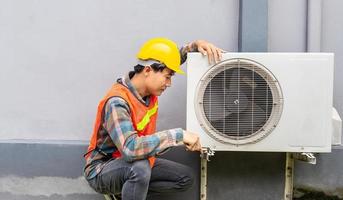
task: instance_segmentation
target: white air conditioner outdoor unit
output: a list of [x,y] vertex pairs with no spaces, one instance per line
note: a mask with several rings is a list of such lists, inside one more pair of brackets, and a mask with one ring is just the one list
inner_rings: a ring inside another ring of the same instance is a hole
[[332,116],[334,55],[330,53],[225,53],[221,62],[213,65],[209,64],[207,58],[199,53],[189,53],[187,61],[187,129],[194,132],[199,133],[202,145],[215,151],[255,151],[278,152],[331,152],[331,140],[333,129]]

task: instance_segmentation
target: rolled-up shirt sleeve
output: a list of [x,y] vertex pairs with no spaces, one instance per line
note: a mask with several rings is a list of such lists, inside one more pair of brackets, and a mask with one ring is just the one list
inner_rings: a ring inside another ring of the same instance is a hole
[[181,59],[181,66],[187,59],[187,53],[192,52],[197,52],[197,48],[194,42],[190,43],[189,43],[181,47],[179,51],[180,51]]
[[183,140],[183,131],[181,128],[177,128],[153,133],[154,134],[143,136],[138,136],[137,131],[135,131],[131,118],[129,105],[125,100],[119,97],[111,97],[106,104],[105,108],[104,127],[110,136],[112,141],[120,152],[125,160],[130,161],[138,160],[157,155],[169,148],[175,146],[181,145]]

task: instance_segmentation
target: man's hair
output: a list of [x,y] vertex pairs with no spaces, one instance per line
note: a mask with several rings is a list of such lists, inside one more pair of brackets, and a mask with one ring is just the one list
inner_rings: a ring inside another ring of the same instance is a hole
[[[138,74],[142,72],[145,67],[146,66],[144,66],[140,64],[136,64],[138,65],[134,66],[134,70],[129,72],[129,77],[132,78],[136,73]],[[165,65],[158,63],[154,63],[149,66],[155,71],[153,72],[162,72],[166,67]]]

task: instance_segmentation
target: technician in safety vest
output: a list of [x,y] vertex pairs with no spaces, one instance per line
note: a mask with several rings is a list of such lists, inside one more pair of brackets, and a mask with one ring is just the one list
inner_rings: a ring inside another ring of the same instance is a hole
[[90,186],[99,193],[116,195],[121,194],[122,200],[145,199],[148,193],[178,192],[186,190],[193,184],[194,178],[192,170],[187,166],[168,160],[156,157],[169,148],[175,146],[184,145],[188,151],[201,151],[201,146],[198,135],[179,128],[156,132],[156,125],[158,106],[158,98],[171,84],[171,79],[174,73],[185,74],[179,67],[186,60],[187,52],[200,51],[203,55],[207,55],[210,62],[220,61],[222,50],[203,40],[197,40],[179,49],[173,41],[165,38],[153,38],[144,44],[137,55],[139,64],[134,67],[134,71],[129,72],[126,76],[118,79],[98,105],[98,109],[94,129],[88,150],[85,155],[86,163],[84,170],[84,174]]

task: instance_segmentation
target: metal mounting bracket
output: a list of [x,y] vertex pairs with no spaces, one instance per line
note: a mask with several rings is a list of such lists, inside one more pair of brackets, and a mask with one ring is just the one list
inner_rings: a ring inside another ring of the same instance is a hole
[[200,153],[201,161],[201,168],[200,185],[200,200],[207,200],[207,162],[210,161],[210,156],[214,156],[214,152],[212,149],[208,148],[202,148],[201,155]]
[[309,163],[310,164],[316,164],[316,158],[314,154],[312,153],[303,152],[301,153],[294,153],[293,155],[294,159]]
[[293,198],[293,185],[294,167],[294,160],[293,153],[287,152],[286,155],[285,176],[285,181],[284,196],[284,200],[292,200]]
[[214,156],[214,152],[215,153],[212,149],[207,147],[203,147],[201,152],[200,157],[203,159],[207,159],[205,160],[210,161],[210,156]]
[[284,200],[292,200],[293,198],[293,186],[294,166],[294,160],[298,160],[306,162],[312,164],[316,164],[316,158],[313,153],[301,152],[303,153],[293,153],[287,152],[286,155],[285,177],[285,183],[284,196]]

